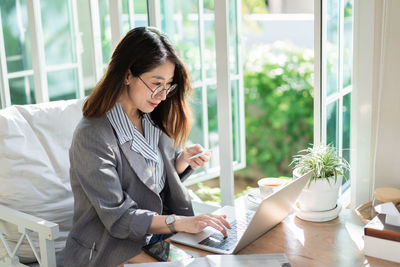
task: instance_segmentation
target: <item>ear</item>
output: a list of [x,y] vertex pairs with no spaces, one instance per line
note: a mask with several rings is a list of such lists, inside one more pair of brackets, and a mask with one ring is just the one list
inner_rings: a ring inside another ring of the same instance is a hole
[[125,85],[129,85],[130,82],[132,78],[132,74],[130,70],[128,69],[125,76],[124,83]]

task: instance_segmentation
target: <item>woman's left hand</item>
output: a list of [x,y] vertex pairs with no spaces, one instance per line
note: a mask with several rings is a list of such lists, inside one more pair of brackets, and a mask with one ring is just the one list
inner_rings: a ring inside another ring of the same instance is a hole
[[201,167],[202,167],[209,161],[211,153],[209,152],[208,152],[203,155],[194,158],[190,158],[192,157],[206,150],[200,145],[198,144],[185,148],[183,151],[178,157],[176,161],[176,169],[179,174],[183,172],[188,166],[189,164],[193,169],[197,169]]
[[196,169],[202,167],[209,161],[211,153],[209,152],[208,152],[203,155],[197,157],[191,158],[194,156],[200,153],[205,151],[205,149],[200,145],[196,144],[185,149],[182,154],[183,159],[194,169]]

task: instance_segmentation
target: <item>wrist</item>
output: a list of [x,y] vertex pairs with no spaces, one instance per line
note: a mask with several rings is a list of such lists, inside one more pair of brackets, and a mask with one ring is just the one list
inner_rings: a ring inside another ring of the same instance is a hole
[[176,214],[174,225],[176,233],[177,232],[184,232],[183,224],[182,224],[184,220],[184,216],[177,216]]
[[177,232],[175,228],[176,215],[175,214],[171,214],[171,215],[166,216],[165,222],[168,228],[172,234],[175,234]]
[[176,159],[175,165],[176,171],[179,173],[177,174],[181,174],[189,165],[185,158],[184,151],[182,151],[178,156]]

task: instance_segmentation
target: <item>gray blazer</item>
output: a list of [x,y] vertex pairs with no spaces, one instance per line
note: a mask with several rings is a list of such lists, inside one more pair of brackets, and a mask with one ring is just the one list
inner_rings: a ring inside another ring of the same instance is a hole
[[173,141],[163,132],[159,140],[159,146],[165,165],[167,190],[163,201],[155,191],[155,186],[151,177],[151,171],[146,169],[145,159],[139,154],[131,150],[131,142],[120,144],[113,129],[105,115],[99,118],[89,119],[83,118],[76,128],[70,150],[70,177],[72,189],[74,196],[74,211],[73,226],[67,239],[64,257],[64,266],[106,266],[114,267],[142,252],[141,248],[149,237],[147,233],[154,214],[162,214],[164,204],[173,214],[188,215],[193,215],[190,198],[185,187],[181,182],[192,173],[193,169],[189,167],[179,176],[175,169],[175,162],[177,155]]

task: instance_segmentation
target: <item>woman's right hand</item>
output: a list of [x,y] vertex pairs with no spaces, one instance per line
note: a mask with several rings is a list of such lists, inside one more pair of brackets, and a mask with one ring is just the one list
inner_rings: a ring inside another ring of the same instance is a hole
[[204,214],[197,216],[178,216],[174,224],[176,231],[181,232],[193,233],[193,234],[201,232],[205,227],[210,226],[221,232],[227,238],[227,233],[226,228],[231,229],[230,225],[226,219],[226,215]]

